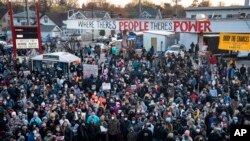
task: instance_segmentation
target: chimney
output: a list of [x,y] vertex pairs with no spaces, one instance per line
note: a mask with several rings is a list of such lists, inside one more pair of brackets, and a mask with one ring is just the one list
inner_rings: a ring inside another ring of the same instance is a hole
[[68,20],[74,13],[74,9],[70,10],[68,12]]
[[245,2],[244,6],[249,6],[249,0],[245,0]]

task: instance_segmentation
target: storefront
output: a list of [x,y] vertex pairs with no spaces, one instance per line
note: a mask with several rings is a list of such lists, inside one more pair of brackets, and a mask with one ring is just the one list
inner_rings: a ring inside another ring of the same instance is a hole
[[43,54],[36,56],[32,58],[31,57],[32,65],[32,70],[38,69],[36,70],[41,71],[52,68],[54,67],[54,68],[62,70],[64,73],[68,73],[69,71],[69,67],[71,63],[77,64],[81,62],[81,59],[78,57],[72,54],[65,52],[55,52],[53,53]]

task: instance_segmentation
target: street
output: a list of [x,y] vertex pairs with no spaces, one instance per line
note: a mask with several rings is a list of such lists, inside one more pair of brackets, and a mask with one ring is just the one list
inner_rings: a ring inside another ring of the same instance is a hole
[[243,64],[247,67],[249,67],[250,65],[250,60],[243,58],[245,59],[241,58],[243,59],[237,59],[236,62],[238,68],[241,67],[242,63]]

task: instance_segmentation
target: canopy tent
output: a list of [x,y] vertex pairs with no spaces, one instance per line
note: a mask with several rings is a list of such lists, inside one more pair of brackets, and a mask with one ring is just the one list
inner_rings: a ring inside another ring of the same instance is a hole
[[81,61],[82,60],[78,57],[72,54],[65,52],[52,52],[54,53],[50,53],[38,55],[32,58],[31,57],[32,67],[32,71],[35,67],[38,71],[46,70],[47,69],[51,69],[53,72],[53,69],[57,68],[57,70],[61,70],[65,73],[71,72],[69,70],[71,62],[72,63],[79,64]]
[[67,63],[76,62],[81,62],[81,59],[78,57],[72,54],[65,52],[52,52],[54,53],[43,54],[36,56],[32,58],[31,59],[31,60],[46,61],[54,61]]

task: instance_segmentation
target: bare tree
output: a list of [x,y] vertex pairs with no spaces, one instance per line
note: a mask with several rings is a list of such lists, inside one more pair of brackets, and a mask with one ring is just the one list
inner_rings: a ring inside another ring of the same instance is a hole
[[218,6],[225,6],[225,2],[221,1],[218,3]]
[[191,7],[197,7],[198,5],[198,0],[193,0],[192,5],[191,3]]
[[40,10],[42,13],[49,12],[53,5],[53,0],[40,0]]
[[175,3],[175,15],[177,18],[178,14],[178,7],[177,7],[179,2],[181,2],[181,0],[173,0],[171,1]]
[[208,0],[201,0],[203,1],[199,3],[198,6],[199,7],[210,7],[211,6],[211,2]]
[[163,8],[161,11],[163,16],[163,17],[168,18],[172,17],[173,13],[173,8],[170,3],[164,3]]

